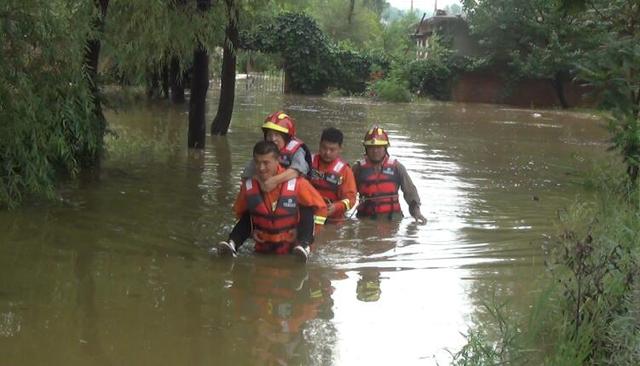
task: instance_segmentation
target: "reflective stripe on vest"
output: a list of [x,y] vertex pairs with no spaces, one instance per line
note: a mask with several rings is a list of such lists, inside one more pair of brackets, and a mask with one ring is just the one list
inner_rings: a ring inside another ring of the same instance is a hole
[[300,140],[294,137],[280,150],[279,162],[283,167],[288,168],[291,164],[293,159],[293,155],[301,148],[304,143]]
[[297,200],[296,196],[298,187],[296,177],[281,185],[280,195],[273,209],[267,205],[262,196],[258,182],[252,178],[245,181],[246,196],[252,225],[252,236],[256,243],[255,250],[259,252],[274,252],[280,254],[288,253],[295,243],[297,234],[296,227],[299,221],[299,214]]
[[323,198],[327,198],[332,202],[338,201],[340,197],[338,195],[338,190],[343,181],[343,171],[347,164],[340,158],[335,159],[328,167],[325,171],[320,171],[320,156],[316,153],[312,158],[312,163],[309,181],[316,188]]
[[383,162],[379,171],[376,170],[373,164],[366,159],[361,159],[356,180],[359,193],[364,197],[364,201],[358,206],[358,214],[365,216],[370,216],[376,214],[384,214],[396,212],[402,212],[398,200],[398,193],[400,186],[400,178],[399,171],[397,167],[397,161],[393,158],[387,156]]

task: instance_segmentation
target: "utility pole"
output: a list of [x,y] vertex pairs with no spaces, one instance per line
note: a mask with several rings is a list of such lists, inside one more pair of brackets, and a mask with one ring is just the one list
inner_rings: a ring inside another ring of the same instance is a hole
[[413,13],[413,8],[414,10],[413,5],[413,0],[411,0],[410,7],[410,12]]
[[433,17],[434,16],[435,16],[437,12],[438,9],[437,2],[438,4],[437,0],[435,0],[434,7]]

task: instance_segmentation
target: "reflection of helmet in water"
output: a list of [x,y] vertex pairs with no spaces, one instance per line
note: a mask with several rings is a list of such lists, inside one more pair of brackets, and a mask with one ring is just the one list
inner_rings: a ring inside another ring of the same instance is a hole
[[365,135],[363,142],[363,146],[390,146],[390,144],[388,135],[384,129],[376,125],[374,125]]
[[364,302],[374,302],[379,300],[381,293],[379,274],[377,271],[373,273],[361,273],[361,278],[358,280],[356,292],[357,292],[357,299]]
[[281,111],[277,111],[267,116],[262,127],[263,131],[272,130],[282,133],[286,134],[289,138],[293,138],[296,134],[296,130],[295,123],[294,119],[285,113]]

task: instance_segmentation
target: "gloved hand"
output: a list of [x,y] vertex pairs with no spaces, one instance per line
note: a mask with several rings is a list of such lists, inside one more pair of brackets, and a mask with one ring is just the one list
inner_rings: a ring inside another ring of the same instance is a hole
[[410,204],[409,211],[411,216],[415,219],[417,223],[423,225],[427,223],[427,219],[423,216],[420,210],[420,207],[415,201]]

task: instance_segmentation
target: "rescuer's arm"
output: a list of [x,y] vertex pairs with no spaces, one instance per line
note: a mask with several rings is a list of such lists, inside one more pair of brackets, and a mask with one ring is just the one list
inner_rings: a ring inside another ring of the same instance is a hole
[[418,223],[422,224],[426,224],[427,220],[422,214],[420,210],[420,198],[418,194],[417,189],[411,179],[407,172],[405,167],[400,163],[397,164],[398,170],[400,177],[400,186],[402,190],[403,194],[405,200],[409,206],[409,211],[411,216],[415,218]]
[[327,207],[325,202],[321,195],[317,191],[308,181],[304,179],[300,179],[298,183],[298,201],[300,206],[311,207],[313,208],[315,218],[313,219],[316,224],[322,225],[325,223],[327,215]]
[[263,182],[262,187],[263,191],[271,191],[279,184],[302,175],[306,175],[309,170],[309,167],[304,157],[304,149],[300,149],[293,154],[292,159],[291,165],[285,171],[274,176],[270,178]]
[[246,198],[246,193],[244,181],[241,183],[241,187],[239,192],[234,203],[233,207],[236,218],[239,219],[243,216],[242,215],[248,212],[248,210]]
[[356,185],[353,172],[350,167],[346,166],[342,176],[343,180],[338,189],[338,196],[340,200],[329,205],[328,210],[328,216],[337,215],[341,215],[350,209],[355,205],[356,197]]

